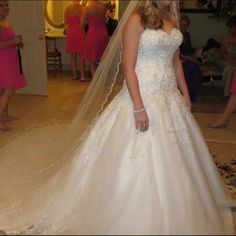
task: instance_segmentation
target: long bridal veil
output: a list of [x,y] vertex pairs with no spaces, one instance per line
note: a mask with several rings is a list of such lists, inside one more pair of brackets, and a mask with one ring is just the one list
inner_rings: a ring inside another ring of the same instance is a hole
[[[0,170],[1,174],[0,183],[0,228],[8,233],[18,234],[30,232],[36,232],[36,227],[31,224],[37,224],[40,232],[46,227],[42,225],[46,218],[48,223],[54,224],[57,219],[59,212],[66,212],[73,207],[74,202],[78,197],[79,193],[75,190],[64,189],[67,184],[67,180],[70,169],[73,164],[74,152],[79,149],[99,115],[110,101],[115,94],[119,91],[124,78],[121,68],[121,51],[122,31],[129,16],[141,1],[130,1],[109,43],[92,81],[73,119],[69,125],[62,123],[39,125],[27,130],[0,149]],[[69,201],[72,205],[68,204]]]

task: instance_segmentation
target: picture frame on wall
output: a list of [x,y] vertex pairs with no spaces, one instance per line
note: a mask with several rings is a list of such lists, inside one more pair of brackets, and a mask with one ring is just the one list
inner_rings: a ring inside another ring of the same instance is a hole
[[183,13],[212,13],[218,11],[220,11],[222,4],[222,0],[180,0],[180,11]]

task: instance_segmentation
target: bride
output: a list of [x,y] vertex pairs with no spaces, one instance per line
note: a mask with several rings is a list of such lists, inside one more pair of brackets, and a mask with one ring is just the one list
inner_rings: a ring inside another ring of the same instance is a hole
[[[67,143],[60,150],[60,144],[50,151],[38,144],[23,153],[31,158],[38,156],[55,155],[67,146],[67,151],[60,160],[29,178],[15,178],[15,182],[6,182],[4,188],[7,195],[1,194],[0,228],[11,234],[108,234],[112,235],[131,234],[145,235],[150,234],[206,234],[233,234],[233,227],[231,211],[231,203],[224,186],[198,127],[191,113],[191,104],[179,56],[178,48],[182,41],[182,35],[178,29],[178,16],[177,1],[165,0],[145,0],[141,1],[131,1],[114,35],[96,72],[94,79],[74,120],[70,126],[70,131],[66,138]],[[36,135],[31,131],[19,138],[2,151],[1,156],[5,155],[11,160],[14,156],[11,152],[19,147],[17,157],[25,139],[27,142],[39,140],[40,133]],[[110,103],[110,96],[116,91],[124,73],[125,81],[121,89]],[[122,60],[123,72],[119,70],[121,42],[122,40]],[[47,137],[44,132],[41,137]],[[20,163],[17,168],[23,168]],[[35,180],[40,178],[40,184]],[[37,154],[36,148],[40,149]],[[13,202],[14,196],[17,201]]]

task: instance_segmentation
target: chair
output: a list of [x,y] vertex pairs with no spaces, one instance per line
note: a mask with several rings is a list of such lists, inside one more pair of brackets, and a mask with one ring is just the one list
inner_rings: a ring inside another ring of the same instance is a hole
[[52,37],[46,36],[46,50],[47,62],[48,70],[50,67],[54,69],[54,75],[56,76],[59,69],[60,73],[62,73],[62,68],[61,53],[56,47],[56,37]]

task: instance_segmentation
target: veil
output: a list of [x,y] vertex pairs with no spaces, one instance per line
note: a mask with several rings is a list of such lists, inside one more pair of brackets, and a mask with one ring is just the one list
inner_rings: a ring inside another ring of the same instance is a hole
[[[0,181],[0,188],[5,191],[0,196],[4,203],[0,203],[0,226],[9,233],[18,234],[27,232],[32,233],[41,232],[41,228],[46,228],[45,221],[55,227],[59,227],[54,221],[60,222],[57,209],[66,205],[65,211],[68,212],[68,202],[71,202],[71,209],[75,200],[80,193],[73,189],[66,191],[61,195],[61,186],[66,186],[67,175],[74,163],[74,153],[80,149],[100,115],[109,104],[114,96],[119,92],[123,85],[124,75],[121,68],[122,58],[122,33],[128,18],[138,5],[144,2],[150,4],[151,0],[131,0],[128,5],[109,43],[83,99],[73,119],[68,126],[63,124],[41,126],[29,130],[13,140],[0,150],[1,162],[5,164],[0,167],[1,174],[7,177],[7,181]],[[179,18],[178,0],[172,1],[171,8],[178,22]],[[48,157],[53,157],[53,163],[49,163],[42,167],[41,160],[47,161]],[[58,232],[57,228],[53,228],[46,232]],[[31,222],[37,222],[37,227],[31,224]],[[37,165],[33,164],[33,160],[37,162]],[[68,192],[72,193],[67,196]]]

